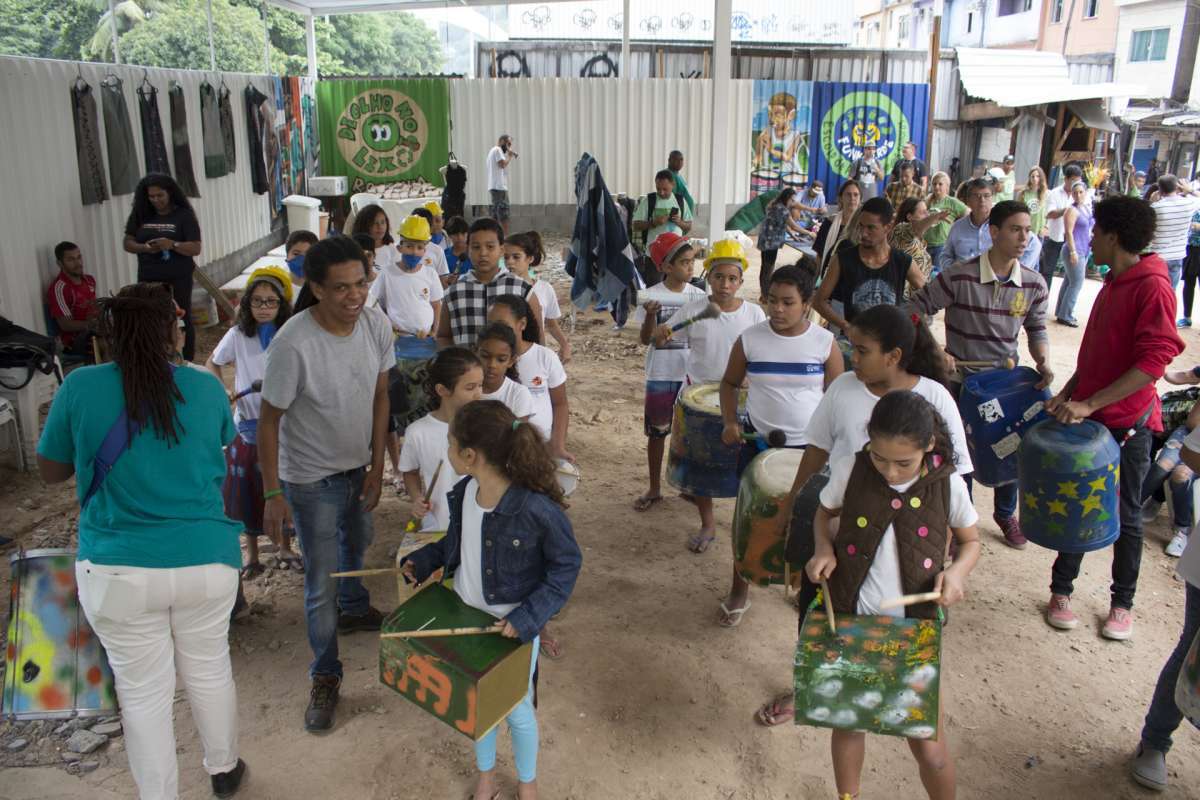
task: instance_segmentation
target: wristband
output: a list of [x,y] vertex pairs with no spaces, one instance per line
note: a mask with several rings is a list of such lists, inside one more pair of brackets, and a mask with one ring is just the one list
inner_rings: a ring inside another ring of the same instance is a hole
[[268,490],[263,493],[263,497],[264,501],[269,500],[275,497],[283,495],[282,489],[276,488],[277,489]]

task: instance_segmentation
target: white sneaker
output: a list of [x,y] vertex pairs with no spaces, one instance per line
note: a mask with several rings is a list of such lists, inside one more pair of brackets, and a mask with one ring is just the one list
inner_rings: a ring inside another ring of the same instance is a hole
[[1172,539],[1166,546],[1165,551],[1166,555],[1175,558],[1181,557],[1187,545],[1190,530],[1177,528]]
[[1152,522],[1158,515],[1164,504],[1164,503],[1156,500],[1150,496],[1143,505],[1141,511],[1141,517],[1143,522]]

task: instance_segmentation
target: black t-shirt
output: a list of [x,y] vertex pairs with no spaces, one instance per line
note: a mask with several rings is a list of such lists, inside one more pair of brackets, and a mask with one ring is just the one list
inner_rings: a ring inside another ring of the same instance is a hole
[[[186,208],[176,208],[167,214],[155,214],[139,224],[132,219],[128,221],[125,232],[141,244],[157,238],[166,238],[178,242],[201,241],[201,231],[194,213]],[[168,280],[185,275],[190,275],[196,266],[193,258],[171,250],[151,253],[138,253],[138,281]]]
[[834,295],[843,302],[844,310],[843,315],[847,322],[852,322],[857,314],[877,305],[886,304],[897,305],[902,302],[906,277],[912,262],[911,257],[895,248],[891,249],[888,261],[879,268],[868,267],[861,259],[860,248],[856,246],[839,247],[837,253],[840,270],[838,283]]
[[928,167],[920,158],[915,158],[909,161],[901,160],[896,163],[891,173],[891,179],[898,181],[900,178],[900,171],[901,165],[907,163],[912,165],[914,170],[914,174],[913,178],[914,182],[919,184],[922,179],[928,177]]

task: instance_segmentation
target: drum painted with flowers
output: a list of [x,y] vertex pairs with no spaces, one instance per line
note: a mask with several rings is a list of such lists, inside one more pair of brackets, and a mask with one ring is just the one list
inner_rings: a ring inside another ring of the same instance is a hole
[[[703,383],[684,387],[675,403],[670,445],[668,453],[667,478],[671,485],[690,495],[704,497],[737,497],[739,482],[736,472],[741,445],[728,446],[721,442],[723,423],[720,410],[719,383]],[[739,401],[739,416],[745,403],[744,391]]]
[[114,679],[103,647],[89,624],[79,603],[75,575],[76,552],[68,549],[41,549],[14,553],[11,558],[11,584],[10,611],[1,709],[4,717],[18,719],[50,719],[115,715],[118,710]]

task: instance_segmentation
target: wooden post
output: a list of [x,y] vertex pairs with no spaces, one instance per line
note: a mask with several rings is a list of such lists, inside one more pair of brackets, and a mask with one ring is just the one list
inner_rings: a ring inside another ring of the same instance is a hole
[[938,70],[940,54],[940,38],[941,14],[936,14],[933,19],[930,44],[929,99],[929,107],[927,131],[925,147],[925,161],[929,164],[933,164],[933,145],[935,125],[938,77]]

